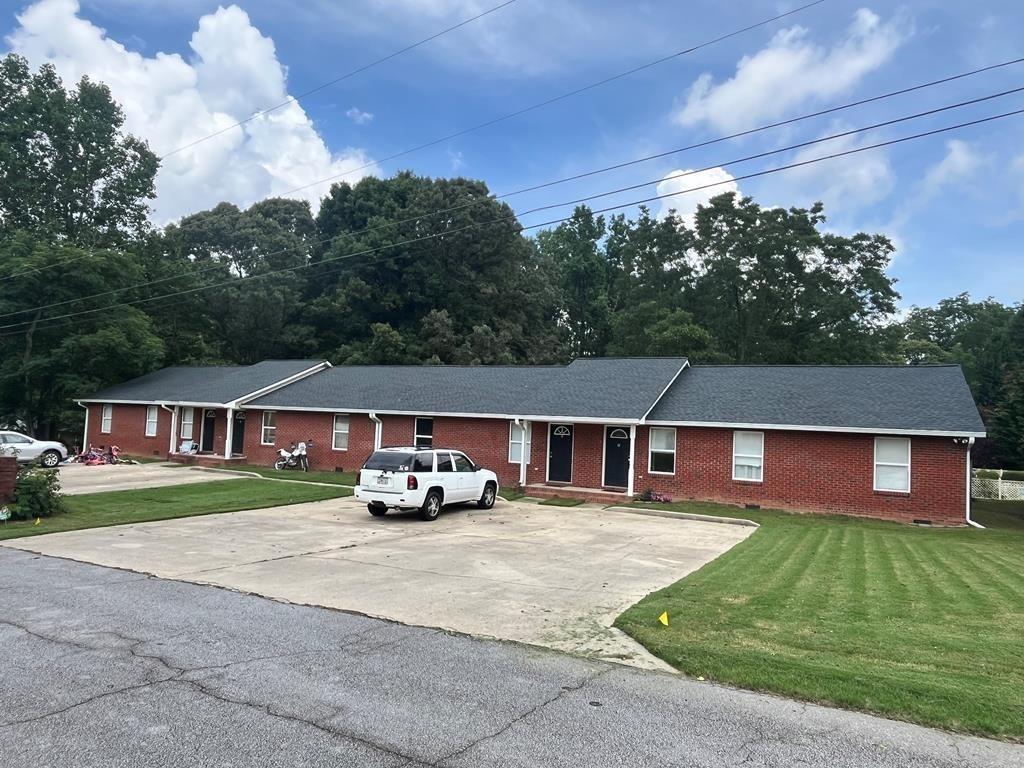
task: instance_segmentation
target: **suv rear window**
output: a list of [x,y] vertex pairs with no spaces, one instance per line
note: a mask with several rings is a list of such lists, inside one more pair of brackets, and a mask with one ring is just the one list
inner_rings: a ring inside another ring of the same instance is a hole
[[373,470],[408,471],[413,459],[413,454],[405,452],[385,451],[377,451],[371,455],[364,465],[364,469]]

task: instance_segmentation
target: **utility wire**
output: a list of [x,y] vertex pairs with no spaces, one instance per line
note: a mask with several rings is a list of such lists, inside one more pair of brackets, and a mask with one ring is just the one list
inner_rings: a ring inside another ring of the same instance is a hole
[[[1024,91],[1023,86],[992,94],[842,132],[722,162],[715,163],[698,169],[682,172],[635,184],[609,192],[603,192],[569,201],[540,206],[516,213],[519,218],[542,211],[577,204],[669,180],[685,177],[710,170],[714,168],[734,165],[829,141],[979,103]],[[502,196],[488,196],[444,209],[343,233],[307,243],[311,247],[325,244],[342,235],[354,236],[381,229],[399,226],[442,214],[460,210],[520,193],[512,192]],[[36,307],[0,314],[0,319],[59,307],[179,279],[183,275],[171,275],[162,278]],[[610,167],[615,169],[644,162],[650,159],[683,151],[689,147],[642,158]],[[222,265],[218,263],[189,274],[193,276],[221,269]],[[261,255],[265,258],[290,252],[290,247]],[[535,189],[560,183],[556,181],[530,188]]]
[[336,179],[348,176],[366,168],[411,154],[447,141],[505,121],[605,85],[739,35],[752,30],[762,27],[820,4],[827,0],[814,0],[794,9],[757,22],[684,49],[580,87],[475,125],[392,154],[385,157],[328,177],[311,182],[275,195],[281,198]]
[[[672,60],[757,28],[767,25],[827,1],[815,0],[804,5],[703,42],[687,48],[545,100],[461,130],[345,171],[273,195],[272,197],[281,198],[312,187],[347,176],[375,165],[420,151],[452,139],[496,124],[585,92]],[[87,257],[83,255],[54,264],[9,275],[7,279],[77,261]],[[229,126],[223,130],[229,130],[234,126]]]
[[[603,214],[681,195],[713,188],[729,183],[762,177],[826,161],[983,124],[1024,114],[1024,108],[977,119],[813,158],[669,193],[656,195],[594,210],[593,214]],[[200,286],[171,293],[76,312],[44,319],[45,326],[36,326],[35,330],[53,327],[53,322],[100,312],[107,312],[120,307],[151,302],[224,287],[235,286],[242,280],[254,280],[292,272],[315,265],[309,264],[302,264],[211,285]],[[512,215],[469,224],[459,228],[325,259],[316,265],[345,260],[394,248],[449,236],[487,225],[516,222],[518,216]],[[517,227],[519,231],[532,230],[565,222],[571,219],[572,215],[525,226]],[[4,329],[31,324],[35,321],[25,321],[0,327]],[[0,337],[21,335],[23,331],[0,333]]]
[[162,160],[206,141],[284,107],[298,102],[302,99],[374,67],[404,54],[438,38],[513,4],[516,0],[508,0],[478,14],[382,57],[361,66],[331,80],[321,84],[268,108],[256,112],[250,116],[167,152],[159,158]]

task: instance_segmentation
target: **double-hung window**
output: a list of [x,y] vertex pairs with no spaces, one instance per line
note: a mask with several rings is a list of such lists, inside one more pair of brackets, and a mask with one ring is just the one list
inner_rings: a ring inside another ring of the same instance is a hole
[[676,428],[658,428],[652,427],[650,431],[649,448],[649,474],[675,474],[676,445]]
[[349,442],[349,419],[348,415],[338,414],[334,416],[333,429],[332,446],[334,450],[343,451],[348,450]]
[[418,448],[430,448],[433,444],[433,419],[429,417],[416,417],[414,427],[414,446]]
[[276,412],[272,411],[263,411],[262,418],[261,444],[266,445],[274,445],[276,440]]
[[101,433],[106,434],[111,433],[112,427],[112,411],[113,407],[112,404],[103,404],[101,412],[101,422],[100,429]]
[[158,421],[158,407],[154,405],[155,406],[147,406],[146,416],[145,433],[145,437],[155,437],[157,433]]
[[183,407],[181,411],[181,424],[180,437],[184,440],[191,440],[193,436],[195,408],[191,407]]
[[909,438],[877,437],[874,443],[874,490],[908,493],[910,489],[911,442]]
[[530,464],[531,446],[531,441],[530,430],[523,425],[510,422],[510,429],[508,459],[509,463],[520,464],[524,462],[524,456],[526,465]]
[[733,479],[742,481],[759,482],[763,480],[764,441],[764,433],[757,431],[739,431],[734,431],[733,460]]

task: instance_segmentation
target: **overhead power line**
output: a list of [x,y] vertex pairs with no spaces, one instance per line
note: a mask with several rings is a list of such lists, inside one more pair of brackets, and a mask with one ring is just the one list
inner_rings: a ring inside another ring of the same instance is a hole
[[302,99],[383,63],[400,56],[438,38],[513,4],[516,0],[508,0],[495,6],[380,58],[358,67],[335,78],[284,100],[277,104],[259,111],[244,119],[182,145],[163,154],[160,158],[162,160],[250,122],[284,107],[298,102]]
[[814,0],[789,11],[784,12],[700,43],[558,95],[452,133],[394,153],[385,157],[339,173],[279,193],[277,196],[284,197],[330,181],[345,177],[379,164],[402,157],[542,108],[657,66],[755,29],[762,27],[826,2],[826,0]]
[[[651,68],[754,29],[762,27],[827,1],[815,0],[809,3],[673,53],[531,105],[410,148],[331,176],[326,177],[270,196],[277,198],[284,197],[309,188],[353,174],[384,162],[414,153],[449,140],[499,123],[555,103]],[[52,265],[9,275],[8,278],[43,270],[80,260],[88,256],[83,255]],[[234,126],[228,126],[223,130],[229,130]],[[177,151],[186,148],[181,146]]]
[[[321,260],[316,265],[302,264],[210,285],[196,287],[161,295],[80,311],[43,319],[35,326],[36,330],[54,327],[60,321],[99,312],[108,312],[116,308],[136,305],[236,285],[241,281],[256,280],[293,272],[311,267],[354,258],[452,235],[490,225],[515,222],[517,218],[515,214],[481,222],[475,222],[458,228]],[[996,121],[1023,114],[1024,108],[963,122],[957,124],[845,150],[739,176],[668,193],[651,196],[594,210],[595,214],[609,213],[681,195],[713,188],[734,182],[758,178],[872,150]],[[565,216],[521,227],[521,231],[542,228],[569,221],[573,216]],[[32,324],[34,320],[0,326],[5,329]],[[0,333],[0,337],[21,335],[23,331]]]
[[[516,216],[521,217],[542,211],[581,203],[668,180],[689,176],[719,167],[735,165],[892,125],[987,101],[1023,91],[1024,86],[896,118],[763,152],[712,164],[704,167],[657,178],[608,192],[603,192],[569,201],[541,206],[518,212]],[[562,183],[566,180],[557,180],[497,196],[488,196],[427,213],[343,233],[350,237],[385,228],[398,226],[465,209],[528,191]],[[0,319],[78,303],[180,279],[184,275],[171,275],[161,278],[36,307],[0,314]],[[596,174],[608,169],[618,169],[674,154],[709,143],[709,142],[651,155],[571,177],[567,181]],[[192,277],[220,269],[222,264],[213,264],[190,274]],[[801,118],[792,119],[737,134],[745,135],[770,127],[791,123]],[[310,242],[310,246],[324,245],[338,236],[334,236]],[[261,255],[266,258],[290,252],[290,247]],[[905,93],[929,84],[923,84],[891,93]],[[854,103],[879,100],[884,95]],[[843,107],[836,107],[824,111],[833,112]],[[947,82],[950,78],[930,83]],[[715,143],[723,139],[713,139],[710,143]]]

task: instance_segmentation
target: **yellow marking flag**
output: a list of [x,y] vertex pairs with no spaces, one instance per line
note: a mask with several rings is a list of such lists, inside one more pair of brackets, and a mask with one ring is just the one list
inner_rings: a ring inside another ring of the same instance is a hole
[[41,523],[41,518],[39,517],[37,517],[33,525],[36,526],[40,525]]
[[660,623],[665,626],[669,626],[669,620],[668,611],[664,611],[658,618]]

